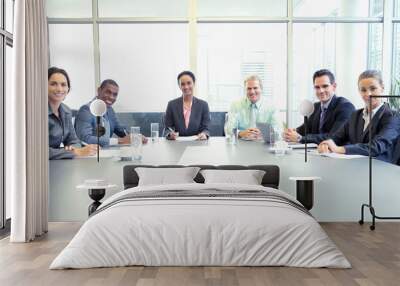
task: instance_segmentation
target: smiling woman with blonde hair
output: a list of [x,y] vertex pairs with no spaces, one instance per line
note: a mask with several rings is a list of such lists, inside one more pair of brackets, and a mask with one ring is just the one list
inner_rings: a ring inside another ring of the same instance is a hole
[[[383,102],[381,98],[371,98],[371,111],[369,104],[370,96],[378,96],[384,94],[384,86],[381,74],[378,70],[367,70],[360,74],[358,81],[358,85],[359,93],[365,103],[365,107],[352,113],[351,117],[348,122],[331,137],[331,139],[321,142],[317,149],[321,153],[331,152],[342,154],[356,154],[369,156],[369,125],[371,124],[372,131],[371,150],[371,155],[381,160],[390,162],[392,158],[393,149],[395,141],[399,134],[399,117],[388,105]],[[369,122],[370,112],[372,117],[371,122]]]

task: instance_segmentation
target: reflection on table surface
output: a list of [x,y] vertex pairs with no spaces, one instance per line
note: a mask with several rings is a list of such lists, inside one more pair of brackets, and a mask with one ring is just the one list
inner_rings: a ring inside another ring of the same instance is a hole
[[[86,192],[77,190],[75,187],[86,179],[105,179],[110,183],[120,185],[119,191],[123,189],[122,172],[123,166],[127,164],[140,164],[163,165],[178,164],[182,165],[201,164],[221,165],[232,164],[248,165],[257,164],[275,164],[280,166],[280,189],[295,195],[295,183],[288,178],[294,176],[317,176],[323,179],[315,183],[315,200],[314,207],[311,212],[320,221],[358,221],[360,214],[360,205],[368,200],[368,158],[361,158],[346,160],[323,157],[311,152],[306,163],[304,161],[304,150],[293,150],[280,157],[270,152],[269,146],[261,142],[240,141],[235,145],[228,144],[224,137],[213,137],[206,141],[190,141],[180,142],[161,139],[157,142],[149,142],[143,146],[141,161],[121,161],[129,158],[129,146],[107,148],[103,150],[111,156],[101,158],[98,164],[95,158],[88,158],[69,160],[56,160],[50,161],[50,170],[49,217],[50,221],[84,221],[87,217],[87,207],[91,202]],[[374,203],[377,211],[381,216],[398,215],[398,205],[400,201],[400,193],[397,188],[400,184],[399,167],[385,162],[373,160],[373,169]],[[106,198],[119,190],[107,191]]]

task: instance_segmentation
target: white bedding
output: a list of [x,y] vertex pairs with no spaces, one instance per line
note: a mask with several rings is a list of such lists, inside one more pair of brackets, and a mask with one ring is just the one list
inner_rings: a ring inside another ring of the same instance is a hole
[[[182,198],[144,199],[121,202],[111,206],[88,219],[73,239],[51,264],[50,269],[103,267],[135,265],[160,266],[216,265],[221,266],[281,266],[349,268],[350,264],[341,252],[329,238],[313,217],[289,205],[260,199],[232,198],[206,198]],[[211,184],[185,184],[175,185],[138,187],[120,192],[107,199],[101,206],[131,192],[174,190],[201,190],[205,188],[213,188],[235,190],[265,190],[294,199],[282,192],[274,189],[251,185]]]

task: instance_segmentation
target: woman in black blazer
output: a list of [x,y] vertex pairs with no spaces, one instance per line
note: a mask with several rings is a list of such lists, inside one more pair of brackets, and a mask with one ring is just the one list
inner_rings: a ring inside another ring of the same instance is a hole
[[179,136],[190,136],[197,135],[199,140],[206,140],[209,136],[209,132],[208,128],[210,121],[209,107],[206,101],[197,98],[193,96],[195,77],[193,73],[189,71],[183,71],[177,76],[178,84],[182,92],[182,96],[170,101],[167,106],[165,121],[165,132],[167,139],[174,140]]
[[[332,152],[342,154],[356,154],[369,156],[369,114],[371,110],[369,110],[369,99],[371,95],[382,95],[384,90],[383,80],[379,71],[373,70],[366,70],[359,76],[358,83],[359,92],[365,104],[364,108],[357,110],[353,112],[348,122],[340,129],[332,135],[331,139],[321,142],[317,148],[320,153]],[[399,117],[387,104],[383,103],[381,98],[371,98],[371,105],[372,110],[371,129],[372,134],[371,147],[371,155],[381,160],[390,162],[392,158],[393,149],[395,141],[399,134]]]

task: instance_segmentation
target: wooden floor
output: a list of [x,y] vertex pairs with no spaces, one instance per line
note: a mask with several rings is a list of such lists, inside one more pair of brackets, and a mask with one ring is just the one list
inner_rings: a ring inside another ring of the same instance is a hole
[[132,285],[143,286],[164,285],[168,286],[191,285],[253,285],[257,286],[266,285],[380,285],[388,286],[393,285],[400,285],[400,222],[378,222],[375,232],[369,230],[368,225],[360,226],[356,223],[323,223],[323,227],[352,264],[353,268],[348,270],[332,269],[311,269],[280,267],[135,267],[109,268],[82,270],[48,270],[49,265],[54,258],[59,253],[80,227],[79,223],[51,223],[49,234],[29,244],[10,244],[7,238],[0,241],[0,286],[35,285],[66,285],[70,286],[81,285]]

